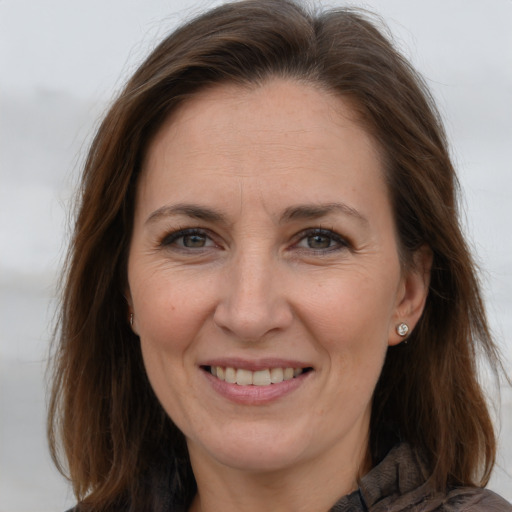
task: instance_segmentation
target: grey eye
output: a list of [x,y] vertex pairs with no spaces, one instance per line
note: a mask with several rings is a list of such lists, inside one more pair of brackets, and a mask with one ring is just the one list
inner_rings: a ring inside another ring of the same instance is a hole
[[323,252],[341,250],[347,248],[348,244],[346,240],[336,232],[329,230],[315,228],[304,232],[295,247],[312,251],[315,251],[319,253]]
[[333,241],[331,237],[327,235],[319,234],[315,234],[307,237],[307,244],[309,248],[314,249],[325,249],[330,247]]
[[184,247],[191,248],[200,248],[205,247],[208,238],[204,235],[198,234],[191,234],[189,235],[184,235],[182,238],[182,243]]
[[215,244],[206,231],[195,229],[189,229],[179,230],[168,235],[162,240],[161,245],[165,247],[173,247],[180,249],[199,249],[216,246]]

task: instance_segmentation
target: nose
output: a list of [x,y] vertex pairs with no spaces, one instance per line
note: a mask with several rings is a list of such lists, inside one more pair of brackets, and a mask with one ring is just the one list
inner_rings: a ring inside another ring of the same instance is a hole
[[269,334],[284,330],[291,324],[293,317],[293,312],[286,295],[282,270],[277,262],[270,257],[259,254],[245,254],[236,258],[227,270],[227,276],[222,286],[221,298],[214,312],[214,320],[217,326],[239,340],[252,342],[261,340]]

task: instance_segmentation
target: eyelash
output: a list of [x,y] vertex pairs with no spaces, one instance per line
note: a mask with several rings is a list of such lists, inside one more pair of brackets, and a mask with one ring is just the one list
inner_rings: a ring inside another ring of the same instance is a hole
[[[180,229],[176,231],[170,233],[165,236],[159,244],[163,247],[168,247],[174,245],[176,246],[176,242],[182,238],[189,237],[197,236],[211,241],[212,238],[207,230],[196,228],[188,228],[184,229]],[[191,247],[187,247],[183,245],[176,248],[183,250],[194,249]],[[206,247],[199,247],[195,249],[204,249]]]
[[298,247],[299,243],[313,237],[326,237],[333,243],[328,247],[315,249],[310,247],[298,248],[308,251],[313,251],[318,254],[325,254],[349,248],[350,246],[349,242],[342,236],[332,230],[321,228],[311,228],[313,229],[308,229],[302,232],[297,236],[298,242],[293,247]]
[[[345,249],[350,248],[349,242],[343,237],[331,230],[322,228],[311,228],[298,233],[295,238],[297,241],[292,245],[292,249],[294,248],[304,252],[319,254],[325,254]],[[177,245],[178,240],[188,237],[197,236],[206,240],[205,244],[209,241],[216,245],[209,231],[201,228],[187,228],[185,229],[179,229],[164,236],[160,243],[160,247],[170,247],[174,245],[175,248],[182,251],[207,249],[211,246],[207,245],[198,247],[188,247],[184,245]],[[329,243],[328,247],[322,248],[300,247],[300,243],[314,237],[325,237]]]

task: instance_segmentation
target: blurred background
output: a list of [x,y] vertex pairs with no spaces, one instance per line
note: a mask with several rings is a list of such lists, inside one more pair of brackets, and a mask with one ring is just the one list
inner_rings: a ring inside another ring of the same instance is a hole
[[[68,482],[54,470],[47,452],[45,436],[45,368],[56,302],[58,274],[68,240],[72,199],[79,171],[95,127],[115,93],[157,42],[177,24],[220,2],[193,0],[31,0],[0,0],[0,512],[30,512],[63,511],[74,503]],[[428,0],[371,0],[351,3],[382,15],[394,36],[396,43],[425,77],[436,98],[444,118],[463,189],[464,223],[479,264],[491,322],[509,373],[512,366],[512,32],[512,0]],[[491,384],[488,388],[501,429],[498,465],[489,487],[512,501],[512,391],[505,386],[499,395]],[[336,0],[320,3],[327,6],[348,5]]]

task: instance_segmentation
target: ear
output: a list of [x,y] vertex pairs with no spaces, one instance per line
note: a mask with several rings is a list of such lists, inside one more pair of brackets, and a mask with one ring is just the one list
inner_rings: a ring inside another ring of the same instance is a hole
[[138,335],[138,334],[135,327],[135,318],[132,299],[131,292],[128,286],[125,290],[124,295],[127,305],[127,320],[130,326],[130,327],[135,334]]
[[412,265],[403,271],[403,275],[400,283],[395,310],[390,327],[388,342],[390,346],[399,344],[407,337],[400,336],[397,332],[396,327],[403,322],[409,327],[409,336],[422,315],[428,294],[429,289],[433,256],[431,248],[427,245],[423,245],[414,253]]

